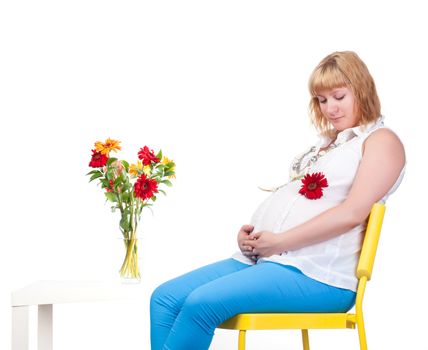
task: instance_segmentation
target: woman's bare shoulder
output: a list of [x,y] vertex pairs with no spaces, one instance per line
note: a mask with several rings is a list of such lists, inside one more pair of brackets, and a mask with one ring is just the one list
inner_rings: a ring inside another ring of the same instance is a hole
[[372,152],[380,153],[385,152],[390,154],[394,154],[398,159],[402,158],[403,163],[405,160],[405,153],[404,146],[402,142],[396,133],[392,130],[386,127],[382,127],[372,132],[367,138],[364,143],[363,148],[363,154],[367,148]]

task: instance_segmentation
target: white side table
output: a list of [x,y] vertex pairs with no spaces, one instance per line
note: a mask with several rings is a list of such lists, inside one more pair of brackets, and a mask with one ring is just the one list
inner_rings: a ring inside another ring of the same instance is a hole
[[29,306],[34,305],[38,305],[38,350],[53,350],[53,304],[63,303],[82,302],[100,301],[131,298],[137,297],[139,293],[139,285],[88,281],[38,281],[28,286],[13,292],[11,301],[12,311],[12,350],[28,350],[29,346]]

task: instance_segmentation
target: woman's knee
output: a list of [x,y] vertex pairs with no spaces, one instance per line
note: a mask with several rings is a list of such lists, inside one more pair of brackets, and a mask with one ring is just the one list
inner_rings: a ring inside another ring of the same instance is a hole
[[219,324],[223,322],[227,314],[224,302],[218,298],[215,294],[203,287],[194,290],[192,293],[191,292],[185,300],[182,307],[181,312],[183,316],[198,323],[209,332]]
[[157,287],[152,293],[151,295],[150,302],[151,307],[156,306],[166,306],[171,299],[170,296],[173,291],[168,282],[165,282]]

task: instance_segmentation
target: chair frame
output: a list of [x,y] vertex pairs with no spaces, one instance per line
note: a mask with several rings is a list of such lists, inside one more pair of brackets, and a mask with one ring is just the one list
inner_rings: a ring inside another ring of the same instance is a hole
[[374,262],[385,211],[385,205],[380,203],[375,203],[371,210],[356,272],[356,276],[358,279],[358,284],[355,307],[355,313],[257,313],[239,314],[225,321],[217,328],[226,329],[239,330],[238,345],[238,350],[245,350],[246,336],[246,330],[268,330],[291,329],[300,329],[302,334],[303,350],[310,350],[308,329],[355,329],[357,326],[360,345],[360,350],[367,350],[367,344],[363,314],[363,299],[367,282],[371,279]]

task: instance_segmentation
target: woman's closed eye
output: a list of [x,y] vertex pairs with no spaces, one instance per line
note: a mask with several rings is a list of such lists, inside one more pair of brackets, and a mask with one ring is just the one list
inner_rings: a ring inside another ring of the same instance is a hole
[[[345,93],[344,95],[338,96],[334,96],[334,99],[338,101],[343,100],[346,95]],[[327,100],[326,98],[322,98],[318,97],[318,100],[320,104],[324,104],[328,101]]]

